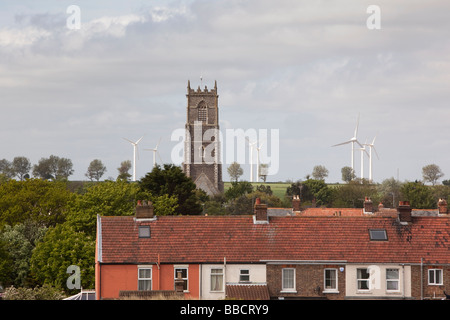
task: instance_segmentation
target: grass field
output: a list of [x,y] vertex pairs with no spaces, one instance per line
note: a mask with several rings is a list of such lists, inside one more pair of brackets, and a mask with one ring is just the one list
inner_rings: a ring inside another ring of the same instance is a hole
[[[276,182],[272,183],[255,182],[251,183],[253,186],[255,190],[257,186],[261,185],[270,186],[271,190],[273,191],[273,195],[274,195],[282,199],[284,198],[287,187],[291,185],[290,183],[278,183]],[[225,191],[229,188],[231,187],[231,182],[224,182],[224,189]]]

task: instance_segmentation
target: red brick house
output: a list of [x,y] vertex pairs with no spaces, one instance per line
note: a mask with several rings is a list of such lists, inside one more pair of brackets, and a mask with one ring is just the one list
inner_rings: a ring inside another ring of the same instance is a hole
[[222,299],[226,297],[247,297],[265,299],[422,299],[444,298],[444,290],[450,293],[450,218],[446,210],[424,215],[413,212],[407,203],[402,203],[395,215],[365,212],[361,215],[312,215],[267,216],[267,205],[255,204],[255,214],[244,216],[173,216],[155,217],[151,214],[141,215],[139,207],[135,217],[98,217],[96,261],[96,290],[98,299],[118,298],[121,291],[150,290],[174,290],[177,273],[184,281],[184,294],[194,299]]

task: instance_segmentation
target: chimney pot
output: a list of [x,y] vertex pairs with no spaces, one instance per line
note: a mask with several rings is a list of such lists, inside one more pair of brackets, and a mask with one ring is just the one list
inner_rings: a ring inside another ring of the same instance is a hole
[[135,209],[136,215],[136,219],[146,219],[153,218],[154,214],[152,202],[150,201],[144,203],[140,200],[138,200],[137,205]]
[[256,198],[254,209],[255,217],[255,221],[258,222],[268,222],[267,209],[267,204],[261,204],[260,198]]
[[367,197],[365,197],[364,206],[364,213],[372,213],[373,211],[373,203],[371,199]]
[[444,199],[439,199],[438,204],[439,214],[447,214],[448,212],[448,208],[447,201]]
[[298,195],[294,195],[293,198],[292,203],[293,211],[300,211],[300,199]]
[[410,223],[412,222],[412,218],[411,214],[412,210],[410,206],[410,202],[408,201],[399,201],[398,212],[398,217],[400,222],[406,223]]

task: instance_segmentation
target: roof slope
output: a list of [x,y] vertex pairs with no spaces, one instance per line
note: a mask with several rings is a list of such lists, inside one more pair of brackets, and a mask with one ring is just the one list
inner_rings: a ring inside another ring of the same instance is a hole
[[[161,263],[222,263],[225,256],[227,263],[259,262],[263,260],[343,260],[356,263],[387,263],[391,262],[420,263],[422,257],[425,263],[450,263],[450,217],[413,217],[413,223],[405,226],[399,224],[395,218],[389,217],[303,217],[299,216],[271,217],[269,224],[253,224],[253,216],[160,216],[154,221],[136,221],[134,217],[101,217],[102,263],[156,263],[159,257]],[[388,241],[370,241],[368,229],[386,229]],[[139,225],[150,225],[151,238],[138,238]]]

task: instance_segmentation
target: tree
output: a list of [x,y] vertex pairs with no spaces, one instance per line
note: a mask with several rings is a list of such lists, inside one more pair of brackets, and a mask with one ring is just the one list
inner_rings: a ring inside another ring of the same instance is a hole
[[356,178],[356,175],[354,171],[355,170],[350,167],[346,166],[341,169],[342,179],[343,181],[348,183]]
[[174,214],[193,215],[202,214],[202,208],[198,193],[196,191],[196,186],[190,177],[187,177],[180,167],[172,164],[164,164],[163,167],[156,165],[151,172],[147,173],[139,182],[139,185],[142,191],[148,192],[153,196],[162,196],[166,194],[170,197],[175,195],[178,200],[178,206],[175,210]]
[[30,220],[29,220],[24,223],[18,224],[13,227],[6,225],[0,234],[0,241],[8,243],[7,250],[10,258],[10,262],[12,269],[9,275],[8,284],[18,286],[26,286],[31,283],[30,268],[29,264],[35,244],[43,237],[47,229]]
[[45,235],[42,241],[37,244],[33,252],[30,262],[30,269],[35,277],[42,284],[49,284],[59,289],[63,289],[67,292],[71,292],[66,285],[69,276],[67,270],[69,266],[74,265],[80,267],[80,273],[81,287],[86,288],[94,288],[95,242],[95,238],[81,231],[78,231],[68,223],[63,223],[49,229]]
[[31,169],[31,164],[28,158],[21,156],[20,157],[16,157],[13,159],[12,166],[12,170],[15,176],[16,175],[22,182],[24,179],[28,174]]
[[14,171],[13,171],[11,162],[5,159],[1,159],[3,160],[0,160],[0,173],[3,174],[6,179],[9,179],[13,177],[14,175]]
[[253,191],[253,187],[251,183],[247,181],[241,181],[237,182],[232,182],[231,184],[232,186],[225,191],[225,198],[228,200],[235,199],[248,193],[254,192]]
[[74,194],[66,189],[66,183],[62,182],[54,182],[38,179],[29,179],[22,181],[10,180],[0,185],[0,228],[7,224],[12,226],[30,220],[34,221],[41,226],[52,226],[65,221],[68,205]]
[[430,188],[425,185],[422,182],[417,181],[411,182],[404,183],[401,189],[402,196],[404,200],[409,200],[412,208],[419,209],[427,209],[436,208],[436,202],[433,196]]
[[361,180],[350,181],[348,184],[338,186],[334,190],[334,202],[332,206],[342,208],[363,208],[365,197],[370,197],[376,204],[378,200],[376,187],[367,180],[363,179]]
[[73,174],[73,165],[71,160],[66,158],[61,158],[57,156],[52,155],[48,158],[41,158],[38,163],[33,166],[33,175],[42,179],[49,180],[47,179],[58,180],[66,180],[69,176]]
[[381,199],[379,200],[387,207],[395,208],[397,206],[401,193],[402,183],[394,178],[392,177],[393,178],[383,180],[381,184],[377,186],[377,189],[380,194]]
[[93,159],[95,160],[91,161],[89,166],[85,175],[87,177],[92,181],[94,180],[99,181],[103,174],[107,171],[106,166],[103,165],[102,161],[98,159]]
[[327,167],[320,165],[318,165],[313,168],[312,177],[317,180],[325,180],[326,176],[327,178],[329,173],[328,169],[325,168]]
[[127,161],[122,161],[120,166],[117,170],[119,171],[119,174],[117,178],[119,180],[123,180],[127,181],[133,176],[129,173],[129,169],[130,171],[132,165],[130,160],[125,160]]
[[429,182],[434,186],[439,179],[444,176],[439,166],[435,164],[429,164],[431,165],[424,166],[422,169],[422,175],[425,182]]
[[233,162],[227,169],[227,171],[231,179],[237,182],[239,178],[243,173],[243,170],[238,162]]

